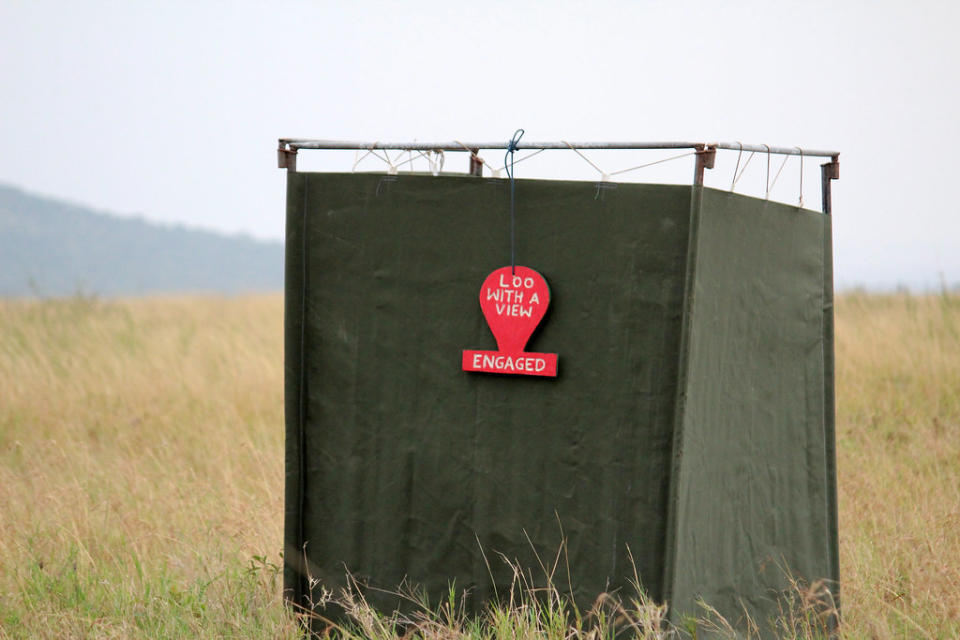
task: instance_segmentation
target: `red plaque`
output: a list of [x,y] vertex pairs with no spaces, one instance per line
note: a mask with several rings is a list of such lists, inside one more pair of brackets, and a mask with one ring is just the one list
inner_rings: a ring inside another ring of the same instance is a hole
[[482,311],[497,343],[498,351],[463,350],[462,369],[468,371],[507,374],[556,377],[558,355],[550,353],[535,353],[523,351],[530,337],[543,318],[549,305],[550,297],[549,288],[544,278],[533,269],[522,266],[511,267],[507,266],[496,270],[487,277],[482,285],[479,298]]

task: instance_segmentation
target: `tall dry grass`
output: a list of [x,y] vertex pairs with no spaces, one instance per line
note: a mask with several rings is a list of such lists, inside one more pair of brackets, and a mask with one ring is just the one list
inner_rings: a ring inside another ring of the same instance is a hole
[[[115,301],[88,299],[0,303],[0,637],[30,638],[131,637],[298,637],[298,626],[279,598],[283,479],[282,354],[282,302],[279,296],[240,298],[181,297]],[[960,297],[847,295],[837,304],[837,376],[842,595],[845,638],[960,638]],[[635,638],[653,630],[636,622],[663,612],[647,601],[616,603],[601,598],[597,616],[572,627],[531,599],[513,611],[493,611],[483,622],[462,619],[453,602],[422,618],[421,635],[440,638],[598,638],[618,627]],[[392,639],[410,629],[361,606],[349,637],[376,635]],[[700,628],[724,626],[706,610]],[[814,637],[801,623],[785,636]]]
[[960,638],[960,296],[944,294],[919,297],[907,295],[882,296],[848,295],[838,300],[836,333],[837,355],[838,467],[840,519],[842,598],[849,637],[874,638]]
[[125,637],[220,636],[227,633],[273,637],[295,631],[277,598],[274,565],[280,564],[283,473],[281,297],[255,298],[177,298],[103,302],[92,299],[2,303],[0,313],[0,627],[15,637]]

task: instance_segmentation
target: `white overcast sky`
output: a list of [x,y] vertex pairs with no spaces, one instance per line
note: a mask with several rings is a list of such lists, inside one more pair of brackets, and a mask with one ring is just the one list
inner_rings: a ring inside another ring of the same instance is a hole
[[[839,285],[936,287],[942,279],[960,284],[960,218],[954,184],[960,140],[960,47],[957,36],[960,2],[496,2],[130,2],[2,0],[0,4],[0,182],[113,212],[269,238],[282,238],[285,182],[275,158],[276,139],[281,136],[390,141],[507,140],[517,127],[526,128],[526,140],[723,140],[841,150],[841,179],[834,184],[835,248]],[[517,167],[518,177],[598,178],[595,170],[568,152],[550,152]],[[687,158],[629,176],[632,181],[688,181],[693,167]],[[301,168],[350,169],[354,155],[301,152]],[[796,202],[800,170],[794,158],[786,167],[771,195],[785,201]],[[738,190],[763,196],[767,159],[755,156]],[[729,188],[737,153],[727,153],[707,176],[708,187]],[[642,156],[590,155],[608,172],[664,156],[649,152]],[[803,193],[808,206],[819,206],[819,163],[807,159]],[[465,170],[465,156],[449,154],[446,169]],[[503,157],[492,151],[488,159],[499,166]]]

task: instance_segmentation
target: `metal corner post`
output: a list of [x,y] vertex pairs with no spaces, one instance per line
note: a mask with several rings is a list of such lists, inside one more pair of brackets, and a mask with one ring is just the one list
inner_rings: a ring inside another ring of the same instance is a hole
[[823,213],[827,215],[831,215],[832,209],[832,202],[831,181],[839,178],[839,155],[832,155],[830,162],[821,165],[822,208]]
[[470,148],[469,150],[471,155],[469,165],[469,174],[473,176],[482,177],[483,173],[483,161],[478,157],[479,149],[477,148]]
[[716,151],[716,147],[709,145],[699,145],[695,150],[696,159],[694,179],[694,185],[699,186],[703,186],[705,169],[711,169],[715,167]]
[[285,139],[279,139],[277,152],[278,156],[278,168],[286,169],[290,172],[296,172],[297,150],[295,147],[289,149]]

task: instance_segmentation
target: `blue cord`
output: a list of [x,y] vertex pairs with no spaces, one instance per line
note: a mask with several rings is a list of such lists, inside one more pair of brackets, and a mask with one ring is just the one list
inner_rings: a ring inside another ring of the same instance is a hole
[[510,183],[510,221],[511,265],[511,275],[515,275],[515,191],[514,168],[514,153],[517,149],[517,145],[524,133],[524,129],[517,129],[509,142],[506,151],[504,164]]

